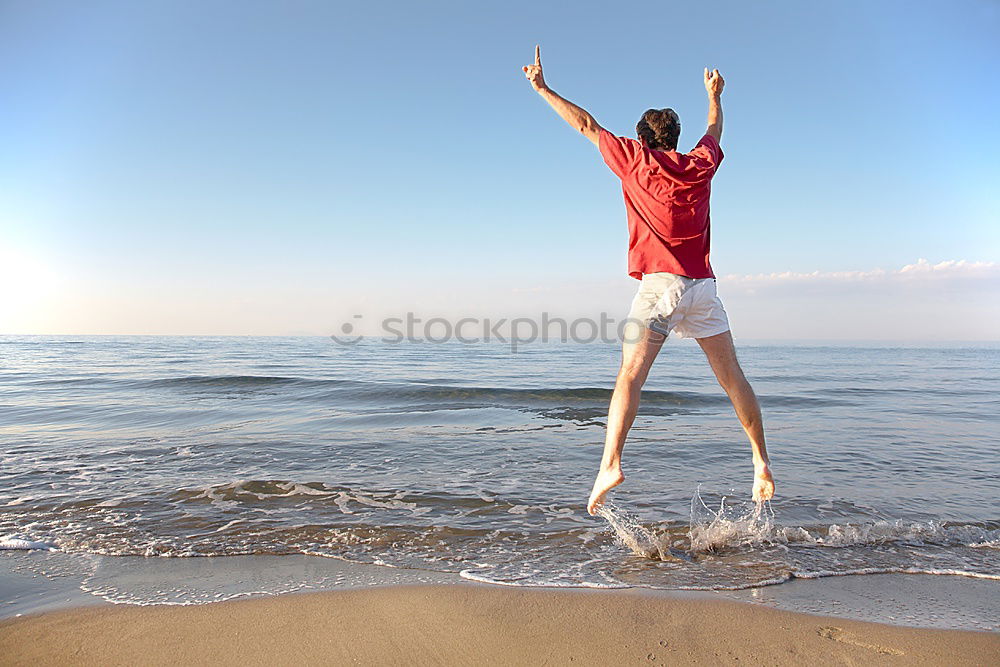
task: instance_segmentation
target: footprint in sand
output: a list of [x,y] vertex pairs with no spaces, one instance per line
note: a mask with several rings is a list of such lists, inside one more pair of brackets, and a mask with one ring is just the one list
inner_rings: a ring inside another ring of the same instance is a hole
[[893,655],[904,655],[903,651],[896,649],[879,645],[866,643],[851,636],[851,634],[841,628],[833,626],[819,627],[817,633],[822,637],[846,644],[868,649],[880,654]]

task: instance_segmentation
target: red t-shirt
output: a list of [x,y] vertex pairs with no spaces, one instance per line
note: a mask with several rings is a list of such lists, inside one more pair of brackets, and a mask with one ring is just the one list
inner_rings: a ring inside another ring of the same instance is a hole
[[715,137],[705,134],[690,153],[647,149],[638,140],[616,136],[602,128],[599,138],[599,148],[605,162],[621,180],[627,214],[629,233],[628,268],[629,275],[638,279],[645,273],[668,272],[693,278],[715,278],[709,260],[710,238],[710,217],[709,212],[710,182],[724,155]]

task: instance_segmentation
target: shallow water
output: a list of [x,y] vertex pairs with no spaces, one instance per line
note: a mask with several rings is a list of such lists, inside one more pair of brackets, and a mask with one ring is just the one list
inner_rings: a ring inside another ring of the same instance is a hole
[[737,589],[838,574],[925,573],[1000,579],[999,349],[740,344],[738,354],[762,404],[778,495],[761,509],[749,501],[752,466],[745,436],[695,343],[669,341],[656,364],[623,459],[627,479],[598,518],[584,508],[600,457],[606,407],[619,358],[617,348],[602,344],[534,344],[513,353],[504,345],[363,342],[347,347],[322,338],[0,337],[0,539],[49,543],[65,554],[201,556],[310,554],[389,566],[462,573],[466,578],[514,585],[637,586],[672,589]]

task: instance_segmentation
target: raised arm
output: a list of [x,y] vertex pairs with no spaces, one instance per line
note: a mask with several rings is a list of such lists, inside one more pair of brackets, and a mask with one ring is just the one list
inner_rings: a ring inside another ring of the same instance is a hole
[[536,44],[535,63],[522,68],[533,89],[568,123],[593,143],[598,146],[601,127],[597,122],[588,112],[565,99],[550,89],[544,81],[540,59],[540,50]]
[[710,73],[707,67],[704,71],[704,81],[709,100],[708,121],[708,125],[706,133],[714,137],[717,142],[721,142],[721,138],[723,126],[723,114],[721,102],[721,96],[725,83],[723,78],[717,68]]

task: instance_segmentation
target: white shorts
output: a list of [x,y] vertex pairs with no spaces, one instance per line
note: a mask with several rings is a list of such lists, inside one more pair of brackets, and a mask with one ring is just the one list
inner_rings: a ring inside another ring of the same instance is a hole
[[672,331],[680,338],[702,338],[722,333],[730,329],[727,314],[716,291],[716,280],[712,278],[694,279],[670,273],[662,272],[643,275],[637,294],[633,300],[629,316],[629,325],[625,329],[627,341],[631,337],[628,332],[637,339],[642,330],[636,328],[640,325],[667,336]]

